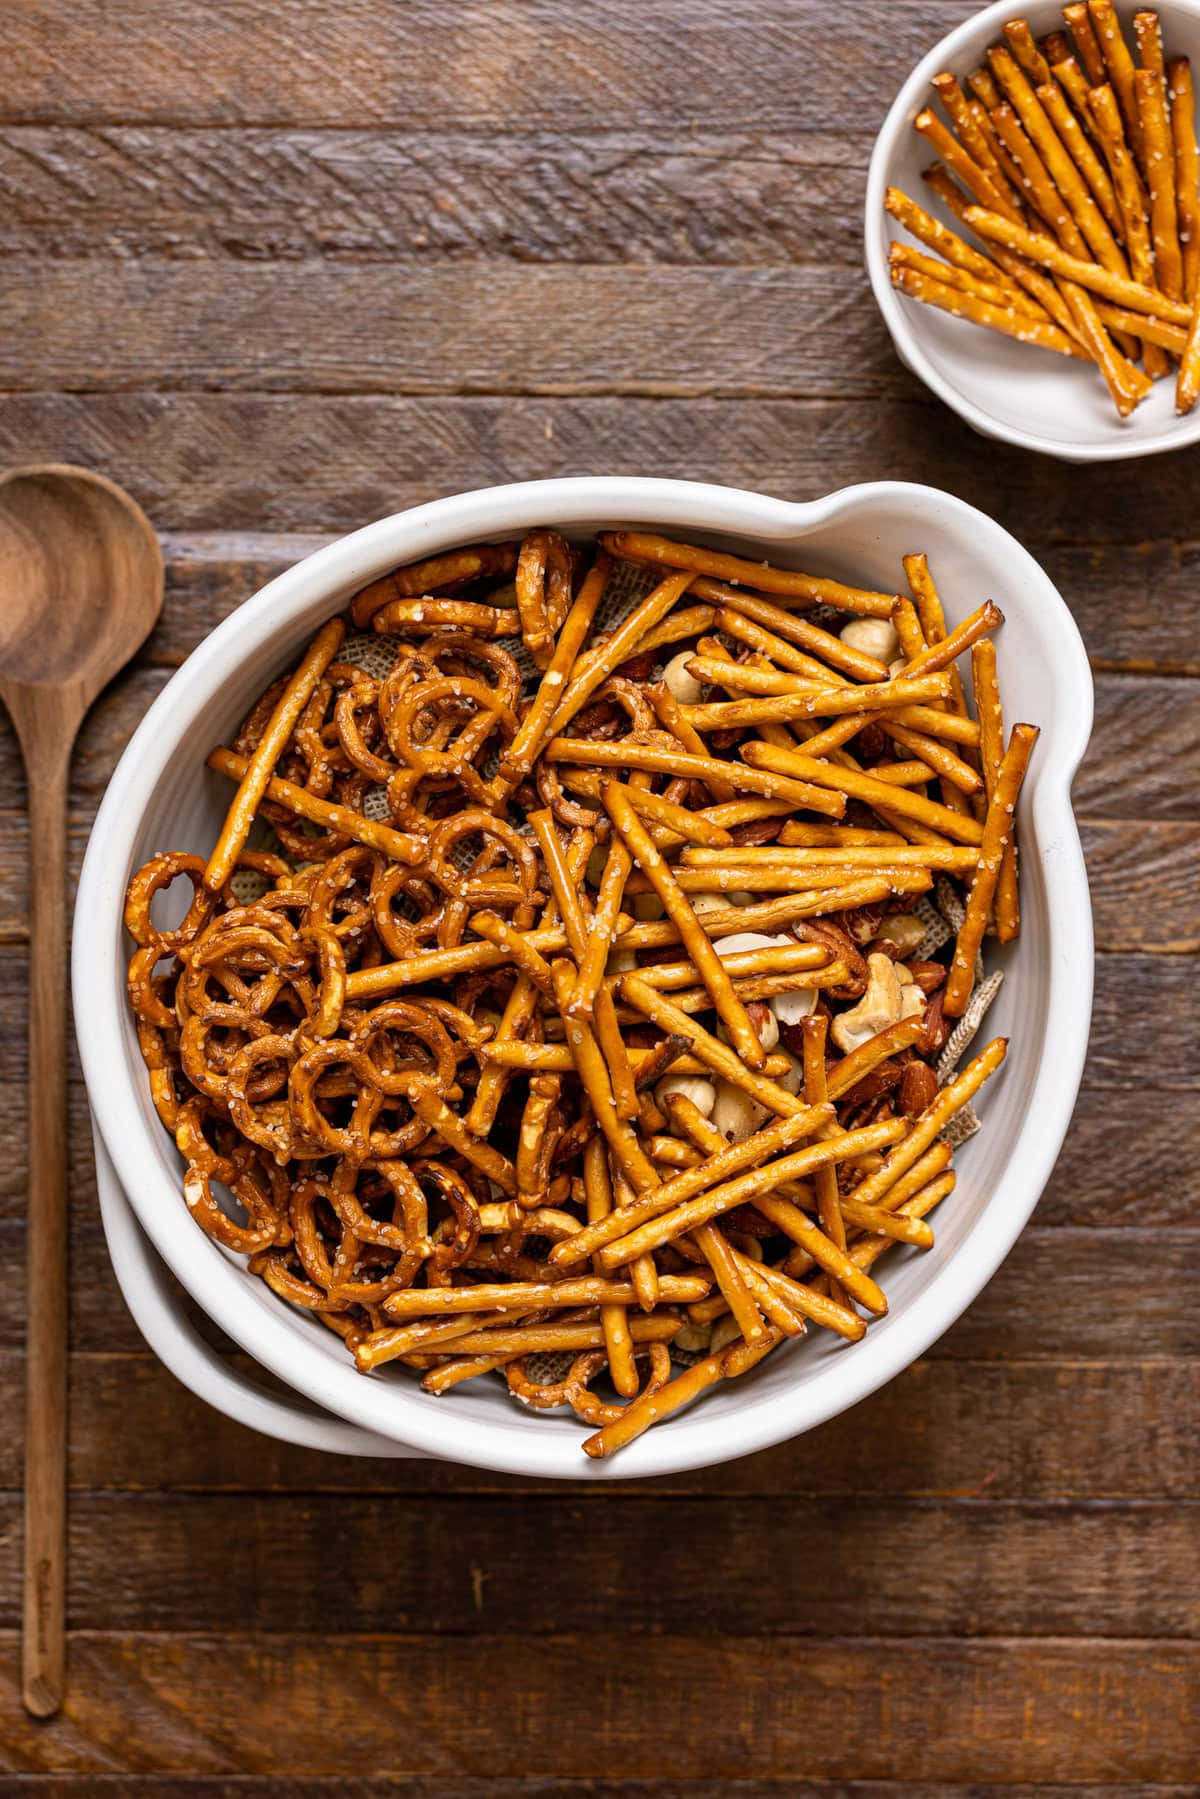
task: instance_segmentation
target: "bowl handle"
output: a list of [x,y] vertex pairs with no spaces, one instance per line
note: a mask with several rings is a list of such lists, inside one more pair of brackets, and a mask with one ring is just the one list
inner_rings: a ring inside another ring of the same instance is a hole
[[121,1187],[94,1119],[92,1124],[97,1182],[104,1231],[116,1278],[129,1311],[149,1347],[182,1384],[225,1416],[284,1442],[342,1454],[407,1459],[419,1457],[419,1452],[336,1417],[299,1396],[267,1388],[214,1349],[188,1319],[165,1267],[144,1234]]

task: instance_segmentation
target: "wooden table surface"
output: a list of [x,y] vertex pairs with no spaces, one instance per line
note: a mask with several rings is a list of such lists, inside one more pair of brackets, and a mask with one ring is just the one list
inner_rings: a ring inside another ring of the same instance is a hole
[[100,699],[80,739],[70,825],[75,866],[106,779],[147,704],[206,632],[271,574],[330,536],[411,502],[490,483],[581,471],[674,474],[803,498],[881,475],[930,481],[988,509],[1042,560],[1075,611],[1097,671],[1096,737],[1075,789],[1094,890],[1098,951],[1092,1048],[1075,1127],[1035,1219],[990,1287],[924,1361],[848,1415],[777,1451],[683,1478],[594,1489],[541,1486],[453,1467],[327,1459],[251,1435],[196,1402],[145,1352],[104,1257],[78,1071],[71,1089],[70,1699],[54,1723],[27,1721],[18,1698],[26,800],[10,729],[0,722],[0,1229],[7,1297],[0,1319],[3,1688],[0,1704],[0,1793],[84,1796],[377,1795],[521,1796],[811,1795],[815,1799],[1195,1793],[1200,1759],[1197,1226],[1200,810],[1200,454],[1077,469],[983,441],[932,399],[894,357],[861,268],[861,205],[871,139],[904,73],[973,7],[956,0],[262,0],[9,0],[0,110],[0,462],[78,460],[126,482],[161,531],[169,570],[164,619],[135,667]]

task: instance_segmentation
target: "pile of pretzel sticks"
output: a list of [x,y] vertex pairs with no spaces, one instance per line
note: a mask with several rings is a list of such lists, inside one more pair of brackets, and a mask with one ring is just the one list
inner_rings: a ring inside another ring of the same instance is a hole
[[1177,363],[1176,411],[1188,414],[1200,396],[1200,171],[1192,77],[1187,57],[1165,58],[1157,13],[1139,10],[1132,19],[1138,62],[1132,54],[1111,0],[1079,0],[1062,8],[1070,33],[1054,31],[1038,43],[1025,19],[1012,19],[982,66],[967,77],[968,96],[953,72],[938,74],[932,85],[949,123],[925,107],[913,123],[941,159],[923,174],[936,197],[975,234],[983,248],[974,248],[897,188],[887,190],[886,210],[934,256],[904,242],[891,244],[892,285],[915,299],[1033,345],[1096,364],[1123,419]]
[[[156,1108],[184,1159],[183,1195],[196,1222],[282,1297],[340,1335],[364,1374],[401,1361],[435,1394],[497,1370],[515,1398],[539,1409],[568,1405],[593,1429],[586,1452],[606,1456],[715,1382],[736,1377],[812,1324],[855,1342],[888,1303],[869,1269],[891,1244],[932,1245],[927,1215],[954,1187],[948,1129],[1005,1056],[1003,1038],[939,1083],[947,1036],[968,1026],[985,932],[1009,942],[1020,929],[1013,813],[1037,730],[1003,723],[992,634],[1003,619],[988,601],[950,632],[924,556],[904,558],[910,594],[880,593],[630,531],[582,548],[539,529],[517,544],[475,546],[396,571],[362,591],[255,704],[235,740],[208,758],[237,788],[212,854],[161,853],[136,873],[128,890],[129,992]],[[956,935],[930,935],[935,880],[961,892]],[[975,707],[970,713],[956,664],[970,651]]]

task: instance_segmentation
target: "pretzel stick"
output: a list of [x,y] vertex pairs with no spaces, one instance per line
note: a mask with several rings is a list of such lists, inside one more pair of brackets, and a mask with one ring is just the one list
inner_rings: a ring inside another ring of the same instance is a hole
[[943,997],[943,1010],[947,1017],[960,1017],[966,1007],[974,983],[975,964],[989,916],[1004,853],[1013,838],[1017,798],[1038,732],[1036,727],[1019,724],[1014,726],[989,799],[979,864],[971,880],[964,919],[957,936],[953,958]]
[[614,781],[607,784],[619,787],[624,798],[637,814],[644,818],[667,826],[678,840],[712,846],[732,844],[733,840],[729,831],[705,818],[703,814],[691,811],[651,792],[624,785]]
[[764,598],[702,576],[695,585],[719,605],[714,621],[719,629],[739,636],[741,640],[764,648],[776,660],[775,650],[755,641],[751,634],[759,627],[759,638],[770,638],[771,645],[793,645],[810,654],[802,657],[794,650],[787,666],[800,673],[813,672],[814,677],[829,682],[832,671],[859,682],[886,679],[887,666],[804,618],[795,615]]
[[[1132,274],[1139,283],[1153,284],[1155,277],[1150,228],[1145,208],[1142,185],[1125,139],[1117,103],[1111,87],[1106,85],[1092,90],[1089,96],[1099,142],[1109,164],[1124,221],[1124,232]],[[1166,373],[1169,365],[1160,348],[1146,338],[1145,366],[1148,374],[1156,379]]]
[[[713,608],[708,605],[699,605],[674,612],[640,640],[637,653],[641,655],[648,651],[669,645],[686,638],[694,637],[709,629],[713,621]],[[692,582],[692,591],[698,591],[698,583]]]
[[1056,81],[1037,86],[1036,95],[1067,153],[1087,184],[1104,219],[1115,234],[1123,231],[1122,215],[1110,177],[1081,126],[1061,86]]
[[392,600],[435,594],[458,588],[487,577],[502,578],[515,570],[519,545],[483,545],[453,551],[394,570],[361,590],[350,603],[353,623],[360,629],[370,624],[376,613]]
[[[878,1206],[868,1207],[869,1212],[914,1215],[905,1211],[906,1202],[917,1195],[947,1167],[952,1155],[951,1147],[940,1138],[889,1189]],[[811,1256],[798,1245],[788,1253],[781,1265],[783,1271],[797,1279],[817,1267]],[[860,1234],[862,1227],[854,1223],[849,1234],[852,1239],[848,1253],[857,1266],[869,1267],[887,1244],[881,1241],[868,1256],[863,1254],[864,1244]],[[711,1297],[689,1308],[689,1315],[695,1318],[696,1314],[712,1307],[715,1301]]]
[[[1086,132],[1095,137],[1095,129],[1089,98],[1089,88],[1093,83],[1077,58],[1069,52],[1064,37],[1062,47],[1048,55],[1052,74],[1065,96],[1071,103]],[[1101,69],[1100,79],[1101,84],[1105,78]]]
[[335,618],[327,623],[314,638],[277,701],[258,744],[240,772],[239,787],[229,807],[222,829],[204,870],[203,884],[211,892],[217,892],[226,884],[242,852],[276,764],[285,749],[297,723],[344,638],[344,621]]
[[489,604],[432,596],[391,601],[375,614],[372,623],[374,631],[385,634],[398,634],[416,631],[423,634],[436,629],[460,629],[483,638],[499,638],[515,635],[519,628],[519,615],[515,609],[502,609]]
[[[647,1222],[599,1251],[601,1263],[608,1272],[669,1242],[676,1237],[746,1201],[756,1204],[764,1196],[759,1172],[754,1170],[725,1182]],[[823,1165],[844,1161],[893,1142],[904,1133],[905,1125],[900,1121],[888,1120],[800,1148],[770,1165],[769,1173],[772,1185],[784,1179],[800,1178]],[[843,1255],[808,1219],[803,1221],[811,1234],[805,1246],[849,1287],[854,1280]]]
[[915,1219],[857,1203],[852,1196],[844,1202],[844,1216],[868,1231],[924,1249],[933,1248],[934,1236],[931,1228]]
[[[1005,283],[1005,271],[993,260],[967,243],[897,188],[889,186],[885,195],[885,209],[902,227],[953,266],[990,283]],[[1046,316],[1040,303],[1030,298],[1009,278],[1008,283],[1015,305],[1019,294],[1023,304],[1035,309],[1033,316]]]
[[751,765],[801,777],[823,784],[849,797],[875,804],[880,801],[894,813],[911,818],[959,841],[974,845],[981,841],[981,829],[974,819],[958,813],[945,806],[904,789],[893,788],[862,772],[843,768],[799,752],[779,750],[765,743],[752,742],[742,745],[741,754]]
[[[510,1311],[610,1304],[633,1304],[635,1296],[631,1285],[597,1276],[579,1276],[555,1282],[510,1282],[457,1287],[405,1289],[388,1296],[381,1307],[389,1318],[399,1320],[482,1310]],[[687,1274],[661,1277],[661,1295],[664,1303],[682,1303],[701,1298],[712,1289],[709,1276]]]
[[973,112],[955,76],[948,71],[933,76],[931,84],[945,108],[951,125],[969,156],[987,173],[1016,212],[1021,213],[1021,197],[1019,191],[1013,188],[1003,170],[986,128],[986,114],[982,114],[984,123]]
[[[995,646],[986,637],[974,646],[972,652],[973,687],[981,728],[981,757],[989,805],[995,790],[1004,753],[1003,718],[997,677]],[[1020,918],[1014,833],[1003,852],[995,891],[995,922],[997,938],[1003,943],[1011,941],[1019,934]]]
[[572,1019],[590,1019],[609,955],[612,948],[627,880],[633,865],[633,857],[624,841],[614,833],[611,838],[597,899],[576,977],[566,1008]]
[[[468,1355],[485,1354],[504,1357],[562,1350],[577,1351],[607,1346],[602,1323],[572,1322],[483,1329],[467,1333],[453,1343],[454,1353]],[[662,1316],[651,1318],[635,1317],[630,1323],[631,1343],[669,1342],[682,1329],[682,1319]]]
[[587,703],[595,692],[620,664],[636,652],[642,639],[671,609],[690,584],[690,575],[669,575],[599,644],[576,660],[572,678],[544,733],[544,737],[551,737],[561,732]]
[[538,950],[528,941],[528,933],[515,928],[505,919],[495,913],[480,911],[472,916],[471,927],[479,936],[494,944],[503,951],[506,959],[514,963],[539,991],[552,995],[553,987],[550,966]]
[[[759,864],[791,866],[801,875],[814,868],[898,866],[930,867],[954,871],[970,871],[977,865],[979,851],[973,847],[937,846],[848,845],[829,847],[792,847],[779,843],[761,847],[735,847],[729,850],[692,849],[684,852],[682,867],[716,869],[733,864],[749,868]],[[751,952],[757,957],[791,955],[790,951],[763,951]],[[657,970],[642,970],[643,978],[649,979]],[[735,960],[731,958],[728,965],[732,970]]]
[[913,122],[915,130],[926,138],[951,173],[958,178],[980,204],[1017,221],[1022,217],[1018,207],[992,174],[973,159],[953,135],[929,109],[925,108],[918,112]]
[[759,1131],[739,1144],[725,1145],[701,1165],[681,1172],[658,1188],[634,1201],[619,1220],[615,1215],[590,1224],[576,1235],[553,1246],[548,1257],[553,1266],[571,1266],[611,1243],[636,1226],[662,1214],[689,1199],[748,1170],[753,1170],[812,1133],[822,1120],[810,1107],[803,1106],[793,1115]]
[[986,304],[1009,310],[1044,323],[1049,323],[1043,308],[1025,295],[1006,284],[998,285],[985,281],[924,254],[901,242],[893,242],[889,249],[889,265],[908,268],[944,286],[952,287]]
[[849,586],[835,580],[816,577],[639,532],[601,533],[601,541],[614,555],[635,561],[647,561],[712,577],[720,581],[815,604],[820,604],[870,616],[889,617],[893,596]]
[[734,1350],[727,1348],[700,1361],[650,1396],[644,1395],[626,1408],[620,1419],[603,1427],[584,1441],[583,1448],[590,1457],[603,1459],[633,1441],[652,1425],[683,1407],[721,1379],[738,1376],[765,1356],[782,1339],[779,1332],[771,1331],[763,1344],[741,1347],[743,1355],[736,1359]]
[[796,807],[822,812],[834,818],[841,817],[845,804],[831,802],[829,794],[810,784],[759,771],[741,764],[664,749],[626,739],[611,743],[557,738],[546,747],[547,760],[621,769],[632,768],[684,778],[704,780],[714,774],[734,788],[776,799],[789,799]]
[[1084,0],[1073,0],[1073,4],[1063,6],[1063,16],[1071,31],[1078,55],[1091,85],[1099,85],[1108,79],[1107,69],[1093,27],[1093,23]]
[[[600,1318],[611,1378],[618,1394],[627,1399],[638,1393],[639,1381],[634,1361],[628,1309],[621,1305],[606,1305],[601,1307]],[[603,1136],[593,1136],[585,1148],[583,1177],[588,1221],[594,1224],[612,1212],[612,1191]],[[600,1271],[597,1263],[595,1270],[598,1276]]]
[[1039,237],[995,213],[973,207],[967,211],[967,222],[989,240],[1011,246],[1071,281],[1086,287],[1118,305],[1138,313],[1155,314],[1173,324],[1189,326],[1192,312],[1185,304],[1171,300],[1166,294],[1133,280],[1121,278],[1095,264],[1070,255],[1048,238]]
[[1142,174],[1147,173],[1144,141],[1135,87],[1135,67],[1121,32],[1119,20],[1111,0],[1088,0],[1088,11],[1111,83],[1115,91],[1128,140]]
[[1038,47],[1027,20],[1018,18],[1004,23],[1002,28],[1010,50],[1024,72],[1035,82],[1048,82],[1050,78],[1049,65]]
[[559,634],[552,656],[542,676],[536,693],[516,734],[501,757],[500,776],[510,789],[516,786],[531,770],[548,728],[550,719],[562,696],[582,646],[586,639],[611,571],[611,559],[601,550],[583,583]]
[[1182,328],[1142,314],[1137,314],[1098,299],[1096,306],[1097,314],[1106,325],[1116,330],[1124,330],[1140,336],[1144,345],[1161,347],[1179,356],[1184,352],[1188,333]]
[[[813,1013],[802,1022],[804,1086],[805,1097],[814,1107],[829,1100],[826,1065],[827,1018]],[[827,1165],[815,1171],[813,1179],[820,1225],[827,1238],[844,1254],[846,1248],[846,1234],[836,1173],[832,1165]],[[848,1305],[845,1288],[835,1276],[830,1276],[829,1297],[835,1304]]]
[[[966,807],[947,799],[947,793],[967,795],[980,791],[982,784],[978,775],[966,762],[934,739],[893,722],[889,717],[881,721],[881,728],[895,743],[920,758],[924,771],[921,780],[928,780],[934,771],[941,777],[943,802],[955,810],[966,811]],[[874,771],[877,778],[886,778],[884,770],[878,767]]]
[[[682,709],[663,681],[648,688],[648,696],[658,720],[680,745],[685,753],[713,762],[701,737],[683,716]],[[726,778],[716,772],[722,764],[715,764],[712,772],[704,777],[710,794],[717,803],[732,803],[735,798],[735,790]]]
[[[1075,341],[1081,343],[1080,333],[1070,310],[1054,282],[1040,269],[1007,247],[991,244],[989,248],[1007,274],[1028,293],[1039,302],[1058,328]],[[939,166],[924,171],[922,178],[956,216],[965,222],[971,202]]]
[[904,841],[896,832],[870,830],[853,827],[813,825],[790,819],[783,827],[776,841],[778,845],[810,848],[867,847],[904,847]]
[[[339,805],[314,797],[305,788],[273,776],[268,779],[262,797],[327,830],[345,835],[399,862],[416,865],[425,858],[425,845],[421,838],[395,830]],[[233,780],[241,781],[250,767],[250,759],[222,747],[211,752],[207,758],[207,766]]]
[[1197,146],[1193,84],[1189,58],[1180,57],[1169,60],[1167,71],[1175,161],[1175,173],[1179,232],[1181,241],[1185,295],[1190,304],[1195,304],[1200,286],[1200,153]]
[[795,719],[843,716],[862,712],[890,710],[891,706],[916,703],[944,697],[949,689],[948,677],[941,672],[910,680],[903,678],[855,687],[832,688],[683,707],[685,716],[700,731],[752,726]]
[[1184,296],[1183,266],[1179,240],[1175,188],[1174,147],[1163,78],[1153,70],[1137,70],[1133,79],[1143,139],[1143,160],[1150,194],[1152,234],[1157,285],[1173,299],[1182,300]]
[[[616,1163],[637,1193],[659,1186],[657,1174],[642,1148],[628,1121],[619,1116],[614,1105],[610,1077],[590,1024],[582,1019],[571,1018],[568,1026],[567,1049]],[[572,969],[565,961],[553,963],[555,987],[560,1010],[564,1010],[564,1002],[572,993]]]
[[949,1121],[973,1096],[1003,1061],[1007,1050],[1007,1039],[999,1038],[993,1040],[955,1079],[942,1089],[917,1120],[907,1137],[888,1154],[883,1164],[856,1187],[854,1197],[862,1205],[879,1205],[892,1187],[929,1149]]
[[607,782],[602,793],[604,803],[633,860],[650,881],[667,914],[677,928],[683,944],[728,1031],[731,1044],[748,1067],[761,1070],[766,1054],[741,1001],[736,995],[724,965],[701,928],[683,890],[646,831],[618,782]]

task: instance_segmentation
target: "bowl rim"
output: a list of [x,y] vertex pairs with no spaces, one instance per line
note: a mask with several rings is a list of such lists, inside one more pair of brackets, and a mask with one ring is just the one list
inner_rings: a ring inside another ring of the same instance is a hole
[[[1154,438],[1114,437],[1088,443],[1051,437],[1007,423],[981,408],[944,376],[927,355],[912,322],[912,308],[902,305],[891,280],[878,225],[898,140],[911,129],[911,118],[931,99],[930,79],[944,68],[955,68],[962,52],[977,41],[997,35],[997,28],[1021,12],[1016,0],[994,0],[939,40],[913,69],[893,101],[876,136],[869,164],[864,210],[864,250],[873,295],[901,360],[951,409],[984,436],[1075,463],[1119,461],[1183,449],[1200,439],[1200,406],[1184,421],[1175,420]],[[1165,20],[1174,11],[1200,18],[1200,0],[1164,0],[1159,9]]]
[[[475,490],[397,513],[335,540],[271,581],[206,637],[155,699],[120,759],[97,813],[80,877],[74,920],[72,971],[77,1041],[96,1125],[135,1214],[168,1267],[223,1330],[275,1374],[336,1415],[434,1456],[529,1477],[623,1479],[679,1472],[735,1458],[792,1438],[862,1400],[918,1358],[957,1319],[999,1267],[1040,1197],[1070,1122],[1087,1048],[1092,990],[1092,920],[1083,855],[1070,801],[1071,781],[1090,736],[1093,699],[1090,669],[1077,626],[1049,577],[1009,532],[963,500],[923,485],[891,481],[857,484],[814,501],[793,503],[738,489],[654,478],[571,477]],[[1052,1058],[1039,1046],[1034,1082],[1040,1129],[1015,1146],[969,1237],[866,1353],[834,1358],[817,1379],[780,1394],[752,1396],[716,1429],[692,1409],[633,1443],[614,1464],[584,1457],[576,1439],[551,1431],[516,1436],[501,1420],[460,1419],[413,1388],[389,1386],[395,1419],[379,1416],[377,1383],[339,1365],[278,1310],[254,1305],[238,1270],[195,1227],[159,1169],[133,1080],[125,1078],[125,1016],[105,996],[123,988],[123,894],[140,822],[180,736],[218,692],[227,666],[314,622],[337,599],[386,569],[458,542],[500,537],[547,521],[565,528],[605,518],[696,533],[789,544],[841,516],[883,502],[902,502],[915,518],[949,511],[962,531],[999,537],[1022,590],[1035,595],[1043,651],[1056,670],[1055,757],[1034,792],[1032,805],[1050,916],[1062,921],[1047,965],[1046,1040],[1056,1046]]]

